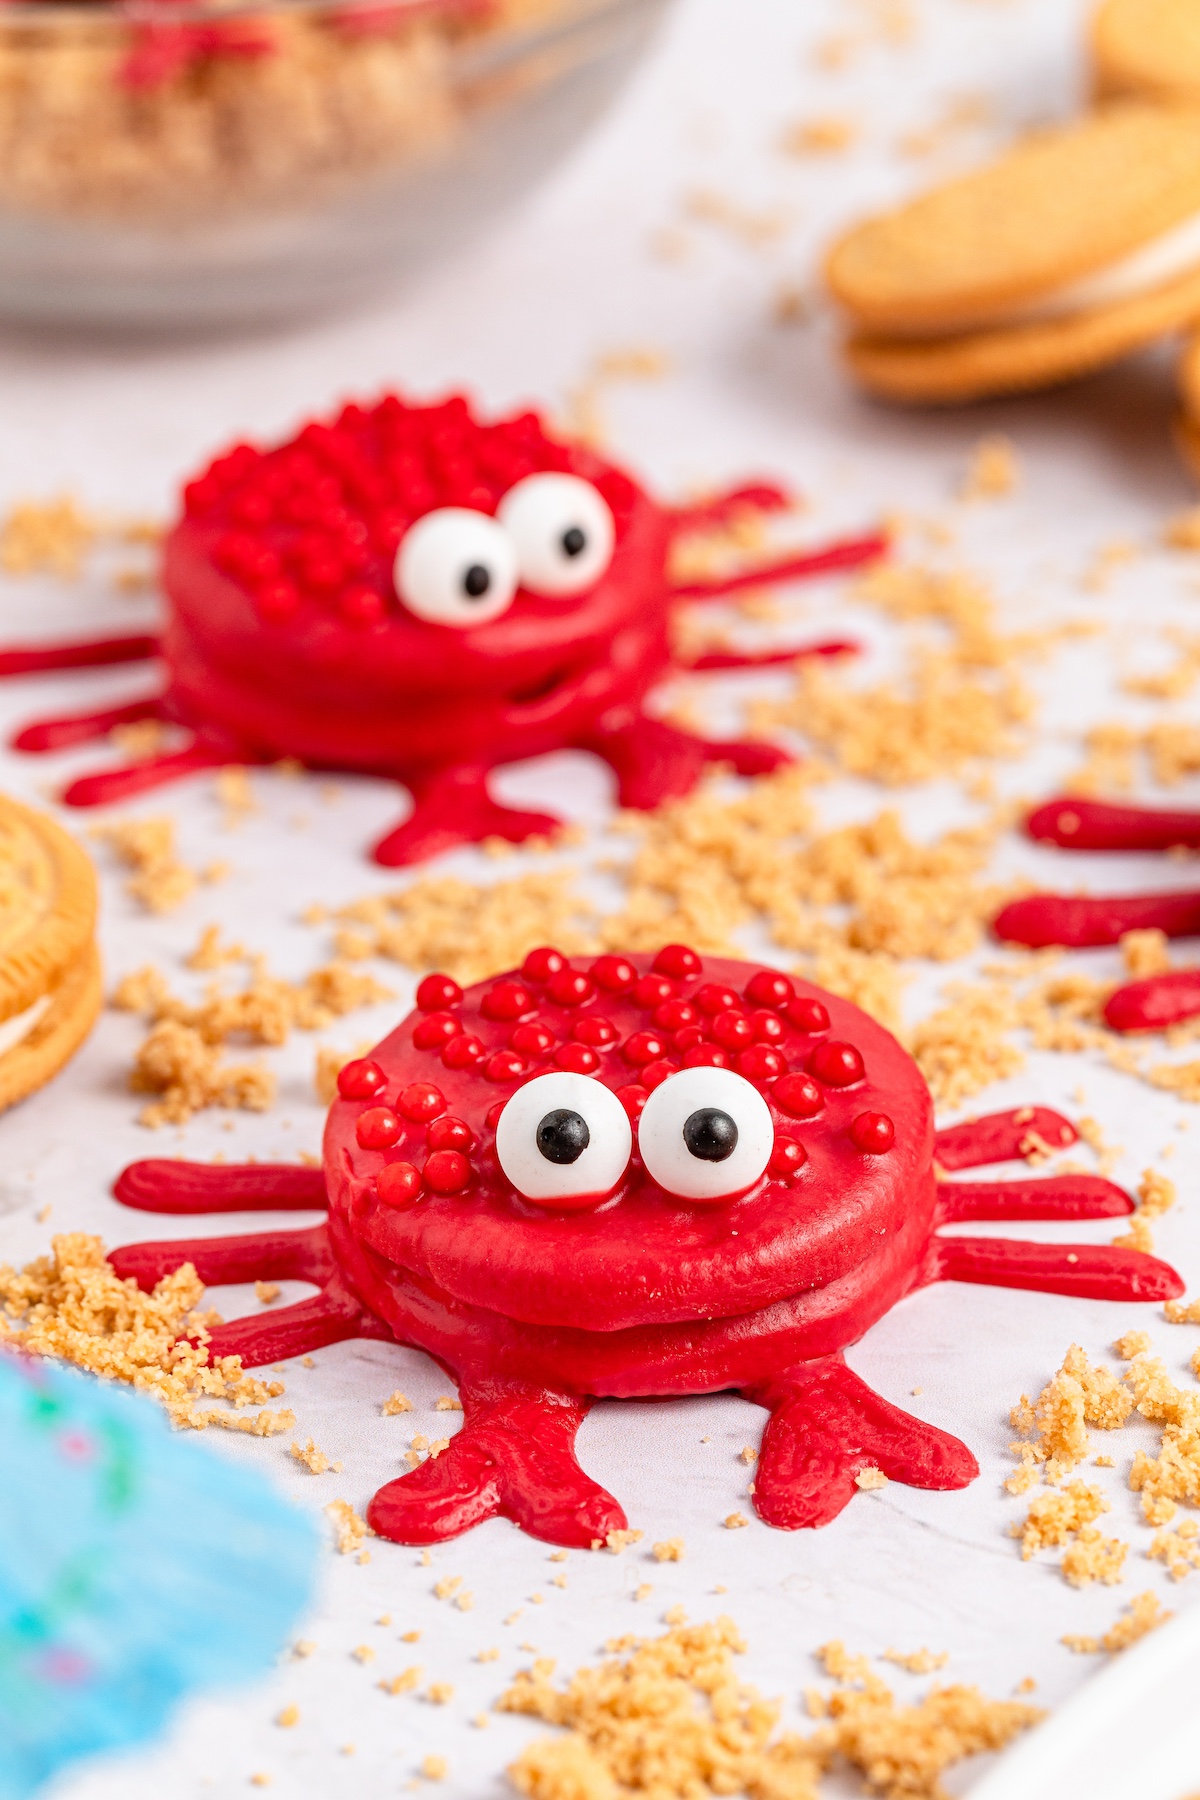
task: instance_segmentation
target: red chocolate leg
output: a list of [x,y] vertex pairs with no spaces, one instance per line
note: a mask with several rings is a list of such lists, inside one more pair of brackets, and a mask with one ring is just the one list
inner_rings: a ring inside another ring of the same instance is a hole
[[0,678],[66,669],[107,666],[148,659],[158,654],[158,640],[153,635],[138,635],[40,645],[12,646],[0,649]]
[[323,1286],[335,1271],[325,1226],[305,1230],[264,1232],[236,1236],[140,1242],[114,1249],[109,1260],[121,1279],[133,1278],[144,1291],[150,1291],[159,1280],[190,1262],[205,1286],[265,1279],[299,1279]]
[[114,1184],[114,1196],[124,1205],[142,1211],[181,1215],[237,1211],[326,1209],[329,1204],[322,1169],[296,1165],[255,1164],[239,1165],[206,1164],[160,1159],[143,1159],[125,1167]]
[[1033,838],[1077,850],[1164,850],[1179,846],[1200,848],[1200,812],[1115,805],[1064,795],[1043,804],[1027,817],[1026,829]]
[[1037,949],[1054,946],[1095,947],[1115,944],[1129,930],[1157,928],[1171,938],[1200,935],[1200,891],[1132,895],[1098,896],[1036,894],[1023,897],[1002,909],[993,922],[993,931],[999,939]]
[[763,1386],[746,1390],[745,1397],[771,1411],[755,1473],[755,1506],[766,1523],[785,1529],[821,1526],[834,1519],[856,1492],[856,1476],[865,1468],[876,1467],[891,1479],[913,1486],[937,1489],[962,1488],[979,1473],[975,1458],[962,1442],[900,1410],[877,1395],[836,1356],[789,1370]]
[[574,1440],[589,1403],[578,1398],[499,1383],[463,1387],[464,1423],[446,1450],[378,1491],[368,1510],[368,1522],[379,1535],[406,1544],[427,1544],[455,1537],[486,1519],[499,1516],[512,1520],[531,1536],[568,1547],[585,1548],[626,1527],[626,1518],[616,1500],[583,1473],[575,1457]]
[[944,1182],[939,1185],[936,1223],[979,1221],[1074,1219],[1127,1216],[1134,1210],[1134,1201],[1123,1189],[1103,1178],[1082,1173],[1024,1180],[974,1183]]
[[987,1238],[936,1238],[931,1245],[925,1281],[952,1280],[1106,1300],[1163,1301],[1181,1296],[1185,1285],[1169,1265],[1143,1252],[1106,1245],[1048,1244]]
[[807,578],[852,569],[882,557],[889,547],[886,535],[876,532],[861,537],[839,541],[821,549],[747,567],[710,580],[684,583],[670,589],[673,598],[695,601],[721,598],[729,594],[749,588]]
[[681,532],[724,524],[738,514],[750,509],[766,512],[786,511],[794,504],[795,498],[790,492],[774,482],[765,481],[745,484],[709,495],[697,502],[669,509],[677,530]]
[[11,738],[12,747],[23,752],[37,754],[56,750],[104,737],[119,725],[164,717],[161,696],[152,696],[107,710],[40,719],[21,729]]
[[335,1274],[318,1295],[264,1315],[234,1320],[212,1331],[208,1348],[212,1359],[228,1355],[239,1355],[247,1368],[284,1360],[352,1338],[372,1338],[395,1342],[392,1333],[364,1309]]
[[1104,1009],[1105,1021],[1114,1029],[1123,1032],[1160,1030],[1200,1014],[1200,969],[1187,969],[1166,972],[1123,986],[1111,995]]
[[220,767],[244,759],[231,751],[220,752],[196,742],[187,748],[174,753],[132,764],[120,766],[77,779],[64,790],[62,798],[67,805],[82,807],[109,804],[167,784],[195,772]]
[[935,1137],[934,1159],[941,1170],[953,1171],[1021,1158],[1030,1142],[1038,1142],[1055,1149],[1068,1147],[1078,1141],[1078,1134],[1071,1121],[1050,1108],[1029,1106],[985,1115],[938,1131]]
[[857,654],[860,647],[854,640],[831,639],[789,649],[760,652],[715,651],[703,653],[685,666],[687,670],[697,672],[750,669],[778,666],[789,666],[800,660],[818,657],[836,657]]
[[551,834],[561,822],[553,816],[507,808],[491,798],[487,788],[487,770],[476,767],[461,767],[408,781],[414,800],[414,810],[406,822],[383,838],[373,849],[374,860],[385,866],[402,866],[426,860],[465,843],[478,842],[492,835],[518,843],[535,834]]
[[700,739],[660,720],[637,714],[606,731],[598,732],[583,745],[607,760],[617,776],[620,804],[645,811],[691,792],[707,763],[728,761],[740,775],[762,774],[792,762],[785,751],[767,743],[735,742]]

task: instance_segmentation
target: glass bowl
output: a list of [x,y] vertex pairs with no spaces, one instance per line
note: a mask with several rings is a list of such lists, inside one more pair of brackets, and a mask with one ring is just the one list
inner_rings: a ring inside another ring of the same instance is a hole
[[270,321],[351,301],[470,238],[493,214],[536,182],[588,128],[634,66],[669,0],[282,0],[272,5],[150,0],[12,0],[0,7],[0,318],[68,326],[172,329]]

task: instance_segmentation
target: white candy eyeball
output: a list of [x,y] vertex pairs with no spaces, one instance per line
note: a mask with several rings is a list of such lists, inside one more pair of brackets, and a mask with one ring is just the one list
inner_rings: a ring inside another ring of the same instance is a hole
[[541,473],[522,479],[503,497],[497,515],[515,544],[522,586],[538,596],[557,598],[579,594],[598,581],[610,564],[616,535],[612,512],[596,488],[576,476],[558,473]]
[[395,561],[394,578],[397,595],[410,611],[426,621],[463,630],[496,619],[509,608],[518,585],[517,555],[509,534],[493,517],[468,508],[446,507],[432,511],[415,522],[402,538]]
[[645,1167],[655,1182],[671,1195],[703,1201],[733,1197],[749,1188],[764,1173],[774,1145],[774,1126],[768,1107],[754,1085],[729,1069],[702,1066],[672,1075],[651,1092],[638,1123],[638,1144]]
[[612,1091],[593,1078],[570,1071],[545,1073],[520,1088],[503,1108],[496,1129],[496,1154],[505,1177],[528,1200],[551,1204],[601,1198],[615,1189],[627,1169],[632,1149],[632,1131],[625,1109]]

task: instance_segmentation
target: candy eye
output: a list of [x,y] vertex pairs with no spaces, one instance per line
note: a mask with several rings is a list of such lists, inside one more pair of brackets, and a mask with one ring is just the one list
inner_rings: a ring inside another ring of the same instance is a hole
[[748,1189],[765,1171],[774,1144],[774,1127],[767,1105],[750,1082],[728,1069],[701,1066],[674,1074],[652,1091],[637,1126],[639,1148],[648,1173],[667,1192],[690,1200],[728,1199]]
[[600,493],[590,484],[572,475],[545,473],[528,477],[515,485],[499,504],[498,516],[515,544],[522,586],[542,597],[564,597],[578,594],[594,584],[610,566],[615,534],[613,515]]
[[632,1148],[632,1133],[626,1110],[610,1089],[588,1076],[564,1070],[537,1077],[519,1089],[504,1107],[496,1127],[496,1154],[505,1177],[526,1199],[549,1204],[574,1204],[608,1195],[626,1172]]
[[445,507],[426,514],[407,531],[400,544],[393,569],[397,594],[409,610],[425,621],[463,630],[499,617],[510,606],[518,584],[517,558],[513,543],[504,527],[485,514],[465,508]]

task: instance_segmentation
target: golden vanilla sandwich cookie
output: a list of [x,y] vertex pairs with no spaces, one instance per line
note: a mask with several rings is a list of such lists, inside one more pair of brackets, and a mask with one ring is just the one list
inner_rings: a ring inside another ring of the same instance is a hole
[[1066,125],[1031,133],[994,162],[853,228],[831,249],[826,266],[828,286],[851,325],[844,352],[854,374],[870,391],[894,400],[945,404],[1052,385],[1097,369],[1200,318],[1200,109],[1123,101]]
[[1094,15],[1090,31],[1094,89],[1098,98],[1137,96],[1164,102],[1200,102],[1200,9],[1195,0],[1104,0]]
[[1186,345],[1179,362],[1178,379],[1181,407],[1175,422],[1175,439],[1181,454],[1193,473],[1200,480],[1200,334],[1196,334]]
[[97,896],[93,864],[77,843],[52,818],[0,795],[0,1109],[13,1104],[48,1081],[78,1048],[96,1020],[102,1000],[101,972],[95,940]]

